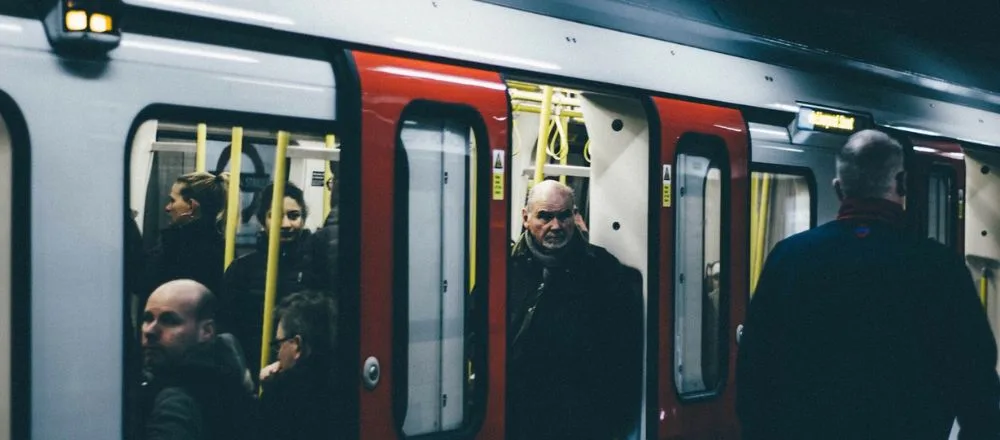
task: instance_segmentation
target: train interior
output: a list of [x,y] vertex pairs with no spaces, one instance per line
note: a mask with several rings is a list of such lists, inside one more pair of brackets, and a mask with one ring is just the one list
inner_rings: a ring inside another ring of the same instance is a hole
[[510,219],[511,241],[519,240],[523,230],[522,210],[525,206],[527,192],[534,181],[540,178],[558,180],[574,189],[577,207],[585,225],[590,242],[604,247],[624,264],[639,270],[642,275],[643,298],[647,298],[650,269],[649,247],[656,244],[649,239],[650,191],[649,181],[650,145],[650,117],[639,98],[568,88],[519,80],[507,80],[512,112],[512,131]]

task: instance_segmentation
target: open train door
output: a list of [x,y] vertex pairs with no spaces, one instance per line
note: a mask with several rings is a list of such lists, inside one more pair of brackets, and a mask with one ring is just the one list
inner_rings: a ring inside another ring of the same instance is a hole
[[737,351],[735,331],[744,318],[748,294],[748,171],[749,162],[747,124],[738,110],[665,98],[653,97],[661,125],[662,202],[659,217],[660,237],[660,264],[658,352],[658,438],[710,439],[739,437],[739,427],[735,411],[735,358]]
[[953,249],[960,255],[964,255],[964,203],[966,188],[965,178],[966,172],[965,158],[962,147],[958,142],[911,135],[910,140],[913,145],[912,161],[909,166],[910,182],[911,187],[907,199],[907,211],[910,217],[910,223],[922,237],[929,237]]
[[503,438],[506,266],[508,243],[505,163],[509,160],[507,90],[498,73],[359,52],[353,52],[361,89],[361,158],[359,296],[359,403],[360,439],[431,438]]

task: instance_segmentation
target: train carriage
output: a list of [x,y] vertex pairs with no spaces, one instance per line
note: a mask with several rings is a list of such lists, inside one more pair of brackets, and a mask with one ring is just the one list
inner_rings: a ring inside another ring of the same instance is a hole
[[147,248],[156,243],[166,194],[176,175],[196,170],[235,171],[242,215],[229,236],[237,256],[249,250],[259,226],[249,213],[257,190],[281,175],[302,188],[313,212],[306,227],[317,230],[328,218],[338,224],[337,290],[341,292],[345,379],[351,384],[349,438],[505,438],[507,263],[511,241],[521,234],[520,214],[529,186],[543,178],[561,179],[575,189],[591,240],[643,274],[644,382],[631,438],[688,439],[739,438],[734,381],[738,332],[768,251],[781,239],[835,218],[833,155],[849,134],[863,127],[886,127],[909,141],[911,192],[906,204],[914,233],[941,241],[966,257],[995,329],[1000,318],[993,273],[1000,258],[996,197],[1000,115],[959,99],[933,98],[876,83],[844,83],[826,73],[770,64],[472,1],[357,2],[141,0],[114,1],[62,0],[0,4],[0,305],[0,431],[15,439],[124,438],[130,419],[124,384],[129,329],[137,326],[137,300],[127,289],[126,223],[133,218]]

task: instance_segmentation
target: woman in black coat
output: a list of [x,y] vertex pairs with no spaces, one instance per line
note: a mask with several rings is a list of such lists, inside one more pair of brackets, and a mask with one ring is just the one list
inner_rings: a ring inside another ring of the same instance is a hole
[[217,175],[204,172],[196,172],[180,176],[173,184],[165,210],[170,215],[170,225],[161,231],[160,243],[149,252],[145,258],[143,274],[139,291],[144,301],[154,290],[165,282],[177,279],[190,279],[200,282],[214,292],[219,293],[224,269],[224,240],[219,225],[225,213],[225,206],[228,183],[228,172]]
[[[268,185],[260,194],[256,217],[265,229],[258,234],[257,249],[233,261],[225,273],[220,320],[224,331],[231,332],[238,340],[243,348],[252,377],[256,379],[260,368],[261,347],[268,252],[268,235],[273,185]],[[310,233],[303,228],[308,213],[302,190],[290,183],[286,183],[284,195],[278,268],[278,283],[275,303],[280,302],[286,295],[314,286],[316,277],[313,272],[309,249],[310,245]]]

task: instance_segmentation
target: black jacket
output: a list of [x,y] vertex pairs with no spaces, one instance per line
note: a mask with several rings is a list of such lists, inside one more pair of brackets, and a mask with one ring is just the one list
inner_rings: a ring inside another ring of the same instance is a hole
[[901,208],[885,200],[846,202],[840,219],[781,241],[769,256],[750,306],[739,351],[737,374],[737,403],[745,440],[820,439],[947,439],[955,416],[959,418],[961,439],[1000,439],[1000,386],[996,372],[997,348],[965,263],[952,251],[928,239],[918,239],[892,221],[903,217]]
[[[255,381],[260,368],[261,340],[262,335],[267,263],[267,235],[261,234],[258,238],[256,250],[233,261],[225,273],[224,286],[220,310],[220,324],[224,330],[233,334],[244,349],[248,365]],[[309,254],[311,236],[304,230],[301,236],[294,241],[281,244],[278,266],[278,284],[276,293],[275,306],[287,295],[315,286],[315,275]]]
[[335,385],[332,359],[328,361],[313,360],[306,358],[288,370],[277,373],[274,378],[263,383],[263,391],[261,399],[261,427],[262,437],[271,440],[329,440],[344,437],[344,396],[339,396]]
[[526,240],[532,240],[526,233],[513,248],[510,264],[508,307],[508,380],[509,384],[508,431],[510,439],[608,439],[620,437],[632,429],[639,410],[642,368],[642,315],[641,276],[637,270],[625,266],[603,248],[588,243],[578,235],[567,246],[564,267],[546,269],[528,248]]
[[256,402],[252,393],[252,385],[238,349],[229,335],[221,336],[192,350],[178,366],[166,367],[161,371],[146,371],[146,380],[142,385],[142,423],[145,440],[240,440],[256,438]]
[[317,287],[334,292],[338,291],[340,282],[339,277],[339,216],[337,207],[333,207],[325,220],[324,225],[313,236],[310,252],[318,275],[316,279]]
[[220,292],[222,277],[224,270],[224,239],[213,220],[209,219],[200,219],[187,224],[169,227],[161,231],[160,244],[152,249],[145,258],[145,267],[143,275],[141,292],[145,299],[158,287],[168,281],[179,279],[190,279],[200,282],[215,293]]

